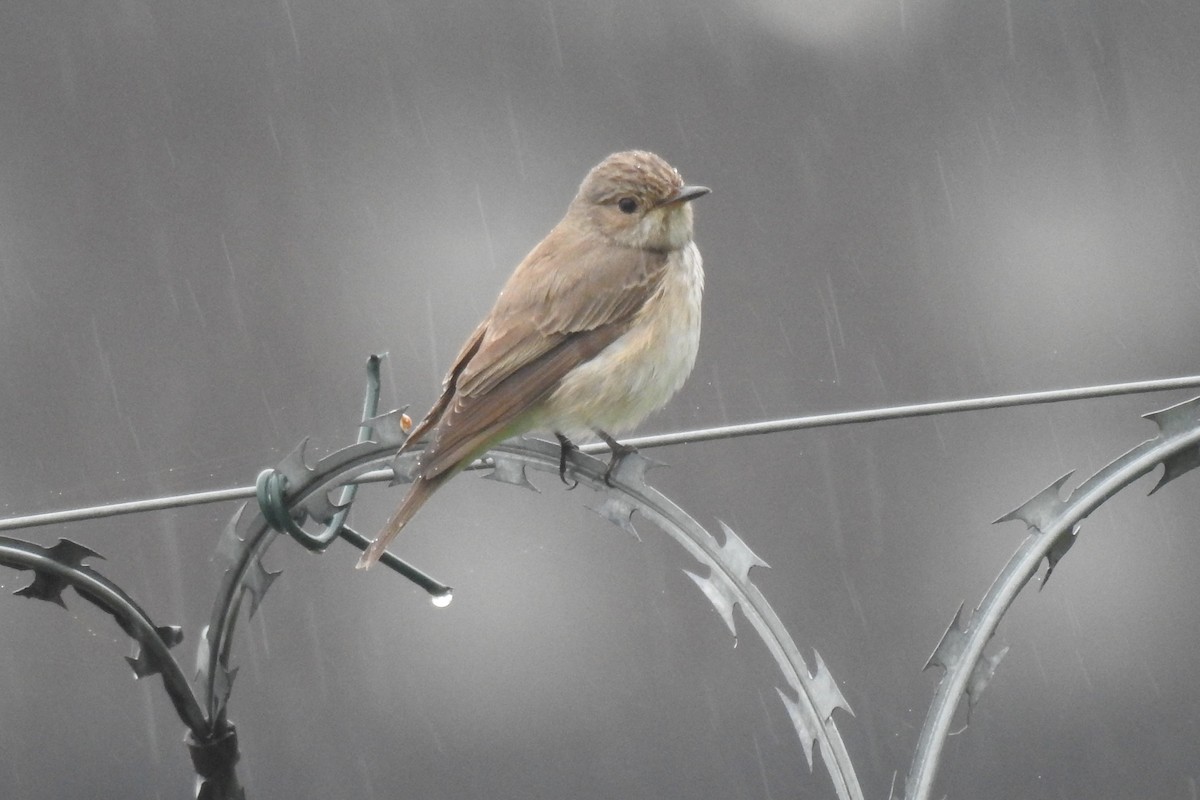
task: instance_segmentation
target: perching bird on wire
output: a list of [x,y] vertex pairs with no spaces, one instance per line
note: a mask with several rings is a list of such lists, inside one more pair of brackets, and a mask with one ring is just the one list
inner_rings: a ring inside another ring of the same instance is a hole
[[562,447],[559,474],[564,483],[572,437],[594,433],[607,443],[613,454],[605,478],[631,449],[614,440],[613,434],[630,430],[677,393],[694,366],[699,340],[704,277],[701,256],[694,242],[692,201],[710,192],[707,187],[685,185],[678,172],[655,153],[628,150],[609,156],[588,173],[560,223],[517,265],[490,312],[465,342],[445,379],[441,396],[399,450],[404,452],[426,442],[417,459],[414,482],[389,521],[357,564],[360,569],[369,568],[436,489],[499,441],[532,430],[554,431]]

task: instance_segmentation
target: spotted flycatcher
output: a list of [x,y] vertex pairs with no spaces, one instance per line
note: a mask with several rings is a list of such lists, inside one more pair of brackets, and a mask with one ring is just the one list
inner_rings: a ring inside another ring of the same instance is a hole
[[630,429],[668,401],[692,371],[698,348],[704,278],[700,253],[693,241],[693,212],[689,202],[711,191],[706,187],[685,185],[678,172],[654,153],[629,151],[610,155],[588,173],[560,223],[524,258],[509,278],[492,309],[466,341],[444,381],[441,396],[405,442],[400,453],[426,443],[417,458],[414,481],[394,514],[358,563],[359,569],[371,566],[436,489],[499,441],[535,429],[555,432],[562,447],[559,474],[565,483],[567,455],[574,447],[568,437],[595,432],[613,451],[606,480],[621,457],[632,451],[611,436]]

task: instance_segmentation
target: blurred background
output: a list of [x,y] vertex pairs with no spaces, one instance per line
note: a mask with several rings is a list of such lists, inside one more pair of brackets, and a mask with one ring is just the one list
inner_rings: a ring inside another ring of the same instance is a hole
[[[516,2],[60,0],[0,5],[0,512],[5,516],[248,483],[309,435],[316,456],[353,440],[367,354],[387,350],[384,405],[427,409],[453,356],[517,261],[557,222],[587,169],[613,150],[651,148],[714,193],[695,205],[708,280],[701,354],[690,383],[638,433],[916,402],[1195,374],[1200,293],[1200,6],[1192,2],[1125,3],[1114,0],[813,0]],[[284,573],[234,647],[240,671],[229,707],[244,751],[239,773],[250,798],[782,798],[834,796],[823,765],[810,772],[775,688],[782,678],[744,621],[740,646],[685,573],[695,562],[645,521],[640,542],[605,522],[547,475],[537,496],[467,474],[444,488],[398,542],[399,552],[456,588],[445,610],[388,571],[354,572],[355,551],[341,542],[320,558],[280,539],[265,560]],[[856,714],[836,715],[868,797],[900,791],[938,674],[920,671],[961,601],[972,608],[1025,534],[1020,524],[989,525],[1071,468],[1083,478],[1155,432],[1140,415],[1191,397],[1179,392],[800,432],[654,450],[653,484],[707,525],[724,519],[772,568],[751,573],[805,654],[818,649]],[[1198,475],[1191,473],[1149,499],[1147,477],[1096,512],[1044,591],[1021,594],[992,645],[1012,647],[963,733],[951,739],[937,787],[951,798],[1196,798],[1200,774]],[[68,609],[0,596],[0,781],[6,797],[186,797],[193,775],[179,724],[157,678],[131,681],[128,642],[112,620],[68,591]],[[185,626],[181,659],[189,665],[220,576],[213,545],[236,506],[225,504],[26,531],[39,544],[67,536],[104,554],[100,567],[163,623]],[[376,485],[361,492],[351,522],[374,532],[402,493]],[[4,593],[28,584],[29,576],[0,568]]]

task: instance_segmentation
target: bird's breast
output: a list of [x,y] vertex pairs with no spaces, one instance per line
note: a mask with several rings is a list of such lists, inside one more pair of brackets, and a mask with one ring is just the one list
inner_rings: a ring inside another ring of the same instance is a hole
[[670,254],[666,272],[659,287],[638,312],[629,330],[595,357],[571,370],[547,399],[539,426],[570,434],[598,428],[614,434],[629,430],[667,402],[683,384],[693,368],[698,350],[704,278],[700,254],[694,243]]

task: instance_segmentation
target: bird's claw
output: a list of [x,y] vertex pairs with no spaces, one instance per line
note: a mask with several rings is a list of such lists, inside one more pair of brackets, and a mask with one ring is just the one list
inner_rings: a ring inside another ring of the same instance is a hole
[[567,486],[568,491],[575,489],[580,484],[577,479],[570,480],[566,477],[567,463],[569,454],[578,451],[578,447],[565,436],[561,434],[555,433],[560,443],[560,454],[558,475],[563,484]]
[[636,454],[638,451],[636,447],[622,444],[609,435],[600,430],[596,432],[611,450],[611,457],[603,477],[605,485],[611,488],[615,487],[612,478],[615,471],[626,457]]

